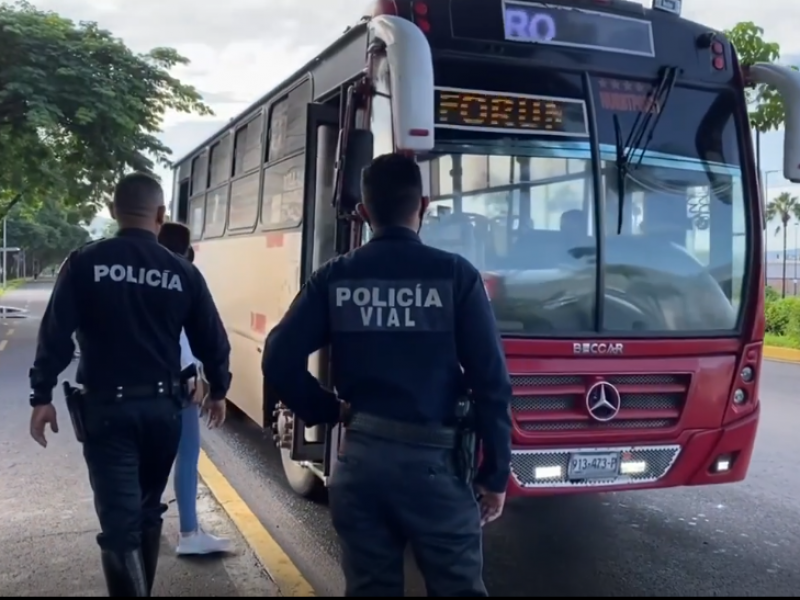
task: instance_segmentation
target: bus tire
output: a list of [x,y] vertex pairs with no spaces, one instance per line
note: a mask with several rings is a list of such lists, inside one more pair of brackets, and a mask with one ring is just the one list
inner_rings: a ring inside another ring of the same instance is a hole
[[294,461],[290,457],[290,450],[281,449],[281,456],[283,469],[289,484],[293,491],[301,497],[313,500],[321,500],[325,493],[325,487],[323,482],[313,471]]
[[[289,448],[280,447],[282,466],[289,485],[295,493],[302,497],[315,500],[322,500],[326,492],[324,483],[312,470],[291,459],[291,452]],[[282,438],[290,424],[291,416],[281,410],[276,418],[275,430],[278,440]]]

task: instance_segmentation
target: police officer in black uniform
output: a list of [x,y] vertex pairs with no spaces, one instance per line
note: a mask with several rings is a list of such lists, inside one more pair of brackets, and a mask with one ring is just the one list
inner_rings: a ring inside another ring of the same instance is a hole
[[97,536],[110,597],[150,597],[157,564],[163,514],[167,508],[161,500],[177,451],[181,430],[180,412],[187,395],[179,381],[180,367],[179,335],[183,327],[194,351],[203,364],[210,387],[211,412],[221,412],[230,383],[229,362],[230,345],[205,281],[195,266],[159,244],[156,236],[165,214],[163,190],[157,181],[146,174],[136,173],[123,177],[114,191],[112,214],[120,226],[116,237],[92,242],[71,253],[61,269],[41,323],[34,365],[30,372],[32,416],[31,436],[46,447],[45,426],[58,431],[52,392],[59,375],[71,361],[74,346],[72,336],[75,330],[82,350],[77,379],[83,387],[79,414],[70,413],[81,440],[102,532]]
[[[361,215],[375,233],[366,245],[326,264],[311,276],[284,317],[268,336],[262,367],[267,383],[282,402],[309,425],[338,422],[343,414],[347,432],[328,487],[332,519],[340,539],[347,596],[404,596],[404,548],[410,543],[430,596],[487,596],[482,577],[482,524],[501,515],[511,461],[510,380],[491,308],[480,273],[463,257],[423,245],[417,235],[426,206],[419,167],[411,158],[392,153],[378,157],[363,171]],[[469,392],[474,399],[484,459],[475,481],[479,493],[454,470],[451,428],[458,402]],[[331,348],[335,392],[324,389],[307,370],[307,356],[328,344]]]

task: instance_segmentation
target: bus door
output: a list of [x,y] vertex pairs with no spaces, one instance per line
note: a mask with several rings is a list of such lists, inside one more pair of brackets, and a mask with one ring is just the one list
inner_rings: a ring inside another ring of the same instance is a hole
[[[302,235],[303,245],[301,257],[300,284],[304,283],[317,268],[335,256],[336,250],[336,216],[333,203],[336,157],[340,118],[338,107],[325,104],[311,103],[308,107],[307,118]],[[326,426],[308,427],[295,415],[290,456],[293,461],[319,463],[325,462],[326,449],[329,444],[330,432]],[[329,382],[329,357],[327,348],[321,350],[310,357],[309,370],[324,384]]]

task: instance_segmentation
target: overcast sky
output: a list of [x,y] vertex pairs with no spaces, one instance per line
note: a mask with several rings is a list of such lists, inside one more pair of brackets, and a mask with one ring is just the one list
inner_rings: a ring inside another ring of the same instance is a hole
[[[174,157],[180,157],[248,105],[293,72],[339,35],[346,26],[354,24],[363,13],[368,0],[232,0],[199,2],[184,0],[33,0],[38,7],[55,11],[70,19],[96,21],[139,51],[158,46],[173,46],[193,62],[189,67],[177,71],[177,75],[198,88],[216,113],[216,117],[203,119],[185,115],[169,115],[164,125],[163,140],[174,150]],[[769,39],[779,42],[786,62],[800,65],[800,0],[683,0],[685,17],[722,29],[744,20],[754,21],[764,28]],[[781,169],[782,136],[768,135],[763,145],[762,163],[764,169]],[[769,176],[769,196],[776,194],[790,184],[777,173]]]

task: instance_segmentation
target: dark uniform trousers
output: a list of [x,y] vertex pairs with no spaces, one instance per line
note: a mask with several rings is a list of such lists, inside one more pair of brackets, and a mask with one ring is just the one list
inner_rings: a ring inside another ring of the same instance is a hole
[[[86,439],[83,446],[101,532],[96,539],[103,553],[103,565],[111,597],[149,596],[152,590],[158,559],[163,515],[167,508],[162,499],[177,452],[181,433],[181,399],[160,397],[144,399],[127,399],[114,402],[88,402],[86,413]],[[137,572],[145,575],[146,581],[138,581]]]
[[378,438],[359,432],[348,431],[329,484],[329,500],[333,524],[339,536],[346,586],[345,597],[404,597],[404,553],[409,544],[425,581],[428,595],[436,597],[488,597],[482,578],[483,559],[480,511],[471,487],[455,476],[451,452],[447,450],[414,446]]

